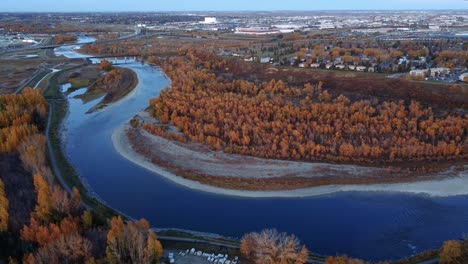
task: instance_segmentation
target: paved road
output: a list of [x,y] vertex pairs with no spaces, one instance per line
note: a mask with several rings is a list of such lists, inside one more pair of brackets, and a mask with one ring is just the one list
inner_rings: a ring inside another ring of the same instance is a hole
[[[48,121],[47,120],[46,134],[47,140],[48,152],[50,159],[51,166],[53,170],[54,174],[62,187],[70,194],[72,194],[72,190],[65,181],[61,172],[58,166],[52,146],[50,138],[50,128],[53,110],[53,103],[49,102]],[[86,202],[81,201],[82,205],[88,210],[92,211],[93,209],[92,207],[85,203]]]
[[42,69],[40,70],[39,70],[35,73],[27,80],[25,80],[23,84],[20,84],[20,85],[15,92],[15,94],[17,94],[21,93],[22,90],[33,80],[39,75],[45,71],[47,69]]
[[209,245],[214,246],[224,247],[234,249],[238,249],[240,248],[239,245],[235,245],[228,243],[219,242],[203,240],[190,238],[175,237],[167,236],[159,236],[158,234],[158,240],[169,241],[189,242],[190,243],[200,243]]
[[50,128],[53,110],[53,103],[49,103],[48,119],[47,123],[46,132],[47,142],[48,148],[48,152],[50,159],[51,164],[54,174],[61,185],[67,192],[71,194],[72,192],[71,188],[67,185],[63,178],[62,174],[57,164],[51,142],[50,137]]
[[[233,249],[238,249],[241,247],[238,245],[234,245],[229,243],[225,243],[220,241],[210,241],[197,239],[189,238],[176,237],[166,236],[159,236],[158,234],[158,239],[162,241],[176,241],[181,242],[198,243],[212,246],[223,247]],[[325,262],[320,260],[311,259],[306,263],[315,264],[322,264]],[[429,264],[431,263],[426,263]]]
[[138,37],[142,37],[146,35],[132,34],[130,35],[124,36],[119,38],[107,40],[97,41],[99,42],[94,42],[74,43],[70,44],[54,45],[36,45],[28,47],[23,48],[6,50],[2,52],[0,52],[0,54],[6,54],[18,52],[23,51],[27,51],[45,49],[49,49],[61,47],[90,44],[95,43],[110,43],[133,38]]
[[427,260],[420,262],[416,262],[416,264],[437,264],[439,263],[439,259],[438,258],[434,258],[434,259]]

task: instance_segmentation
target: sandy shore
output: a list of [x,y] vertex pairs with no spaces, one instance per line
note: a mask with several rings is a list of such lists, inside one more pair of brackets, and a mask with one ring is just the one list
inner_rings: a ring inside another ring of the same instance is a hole
[[[126,124],[115,130],[112,136],[113,145],[118,152],[124,157],[130,161],[151,171],[176,183],[195,190],[223,195],[264,198],[269,197],[303,197],[325,195],[340,192],[362,191],[373,192],[398,192],[424,194],[432,196],[440,197],[462,195],[468,195],[468,173],[465,171],[458,173],[458,176],[439,180],[424,181],[408,183],[382,184],[356,185],[332,185],[298,189],[292,190],[270,191],[250,191],[226,189],[203,184],[180,177],[154,164],[145,157],[137,152],[132,148],[126,133],[129,128],[129,124]],[[444,173],[454,174],[453,170]]]

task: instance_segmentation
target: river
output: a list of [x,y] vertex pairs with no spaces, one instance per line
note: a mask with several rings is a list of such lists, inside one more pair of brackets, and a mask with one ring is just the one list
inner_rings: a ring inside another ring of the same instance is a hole
[[[71,97],[84,91],[80,89],[69,96],[69,113],[63,125],[62,138],[68,158],[84,181],[92,191],[109,205],[134,218],[146,218],[154,227],[170,227],[195,230],[220,234],[233,237],[239,237],[246,232],[257,231],[266,228],[276,228],[281,231],[295,234],[315,253],[326,255],[343,254],[370,260],[382,260],[406,257],[425,250],[439,247],[445,240],[458,239],[468,231],[468,196],[432,197],[425,195],[407,194],[391,192],[345,192],[308,198],[242,198],[206,193],[186,188],[172,182],[128,161],[117,153],[112,145],[111,136],[113,131],[141,110],[147,107],[149,99],[155,97],[170,82],[159,70],[147,65],[135,63],[122,65],[137,72],[139,83],[134,94],[100,112],[89,114],[84,113],[98,101],[83,104],[80,100]],[[83,56],[70,47],[59,52],[75,57]]]

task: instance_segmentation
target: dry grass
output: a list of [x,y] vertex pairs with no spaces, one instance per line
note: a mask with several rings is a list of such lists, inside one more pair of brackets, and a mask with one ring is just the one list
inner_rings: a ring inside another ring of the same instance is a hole
[[[146,157],[153,163],[164,168],[170,172],[186,179],[217,187],[237,190],[260,191],[291,190],[310,187],[314,187],[338,184],[374,184],[412,182],[434,179],[437,177],[427,173],[417,173],[408,169],[398,168],[371,168],[332,164],[318,164],[302,162],[283,161],[254,158],[211,151],[199,146],[195,147],[190,143],[186,144],[177,142],[178,147],[170,148],[163,144],[158,144],[157,141],[169,141],[156,136],[150,135],[156,142],[148,138],[148,134],[132,127],[127,134],[130,143],[135,151]],[[189,151],[180,150],[181,146]],[[271,175],[264,176],[267,171]],[[309,172],[303,169],[309,167]]]

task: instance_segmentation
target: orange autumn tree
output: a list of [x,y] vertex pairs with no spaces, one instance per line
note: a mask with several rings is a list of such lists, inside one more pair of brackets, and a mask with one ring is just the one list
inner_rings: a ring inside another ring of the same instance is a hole
[[77,233],[73,233],[65,236],[63,235],[52,242],[43,247],[39,248],[37,252],[33,254],[28,254],[24,256],[23,261],[24,264],[52,264],[75,263],[83,263],[88,264],[95,263],[92,254],[92,245],[90,241]]
[[99,69],[104,71],[108,71],[112,70],[113,67],[112,63],[107,60],[103,60],[100,62]]
[[25,169],[33,174],[40,174],[51,183],[52,179],[52,173],[47,165],[46,151],[47,147],[47,140],[45,136],[41,134],[34,134],[25,138],[24,138],[18,148],[18,151],[20,155],[20,158]]
[[9,206],[9,202],[6,196],[5,189],[5,187],[3,182],[0,178],[0,232],[4,232],[8,230],[8,226],[9,212],[8,214]]
[[33,177],[35,190],[37,194],[37,201],[36,206],[34,212],[34,217],[42,222],[47,222],[51,216],[52,212],[52,205],[50,192],[48,184],[41,174],[35,174]]
[[5,95],[0,95],[0,153],[10,153],[16,150],[22,140],[30,135],[38,133],[38,125],[40,125],[41,120],[45,119],[47,112],[47,103],[39,90],[34,90],[30,88],[25,88],[20,95],[11,94]]
[[[383,163],[415,161],[449,161],[467,158],[468,140],[466,130],[468,126],[468,116],[464,114],[448,113],[434,113],[431,107],[424,107],[417,101],[388,101],[373,99],[353,100],[343,95],[333,95],[323,88],[321,84],[306,84],[301,87],[287,86],[282,80],[257,83],[244,80],[223,78],[223,68],[228,62],[209,54],[194,50],[186,51],[185,57],[176,57],[168,59],[161,67],[171,80],[171,88],[161,92],[159,97],[150,101],[150,113],[164,125],[144,123],[140,126],[151,133],[173,140],[190,141],[204,144],[215,150],[222,150],[226,152],[267,158],[312,161]],[[181,133],[171,133],[167,125],[174,125]],[[206,59],[213,62],[206,66]]]
[[112,218],[111,222],[111,226],[107,236],[106,260],[110,263],[142,263],[146,264],[158,262],[162,255],[163,251],[161,243],[157,239],[156,234],[150,229],[147,221],[143,219],[125,224],[120,216]]
[[75,263],[84,263],[89,260],[91,260],[92,246],[91,242],[82,236],[79,232],[79,226],[74,220],[66,217],[61,220],[59,224],[51,223],[47,225],[41,225],[32,217],[29,226],[24,226],[21,232],[21,238],[25,241],[33,243],[39,247],[35,253],[25,255],[23,259],[23,263],[42,263],[46,264]]
[[461,264],[462,262],[461,258],[462,256],[462,252],[461,245],[459,242],[452,240],[448,241],[446,241],[443,245],[440,250],[439,257],[439,262],[442,264]]

